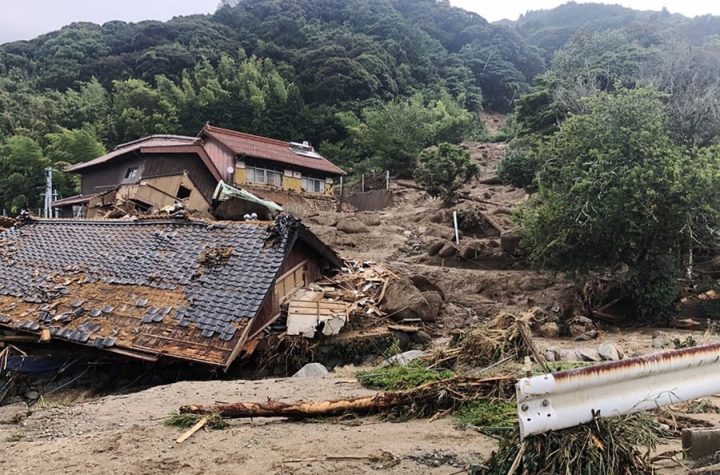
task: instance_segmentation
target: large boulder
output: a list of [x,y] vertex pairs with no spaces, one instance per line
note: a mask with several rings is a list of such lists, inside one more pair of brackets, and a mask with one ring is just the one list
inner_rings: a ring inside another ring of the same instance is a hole
[[518,250],[521,241],[521,237],[518,232],[514,231],[506,231],[501,234],[500,242],[500,246],[504,252],[510,255],[514,255]]
[[367,226],[379,226],[381,223],[380,217],[376,214],[360,214],[356,216],[361,222]]
[[341,220],[337,224],[337,228],[338,230],[347,234],[364,234],[369,232],[368,227],[364,223],[357,219],[353,218],[346,218]]
[[411,350],[403,353],[397,354],[389,358],[382,364],[380,366],[396,365],[401,366],[407,365],[408,363],[425,355],[425,352],[420,350]]
[[441,241],[436,241],[430,246],[428,250],[428,254],[429,256],[433,256],[437,255],[440,251],[445,246],[445,242]]
[[[418,233],[422,236],[429,238],[437,238],[447,240],[454,240],[455,236],[454,228],[442,225],[431,223],[418,227]],[[460,233],[461,238],[463,233]]]
[[419,319],[425,322],[430,322],[435,321],[442,306],[442,297],[440,293],[433,291],[422,292],[410,282],[406,280],[397,280],[392,282],[388,285],[383,302],[383,307],[386,313],[391,316],[394,320],[400,321],[406,319]]
[[455,256],[457,253],[457,249],[454,244],[450,243],[446,243],[440,250],[437,255],[442,258],[447,258]]
[[422,292],[429,291],[434,291],[440,294],[445,301],[446,297],[444,292],[441,288],[427,277],[425,276],[416,274],[410,277],[412,284]]

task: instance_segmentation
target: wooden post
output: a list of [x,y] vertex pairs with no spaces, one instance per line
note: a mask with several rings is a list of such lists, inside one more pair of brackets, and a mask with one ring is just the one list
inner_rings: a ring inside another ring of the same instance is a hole
[[389,171],[390,170],[386,171],[386,190],[389,190],[390,182],[390,175]]
[[361,176],[361,192],[365,193],[365,175],[364,172]]

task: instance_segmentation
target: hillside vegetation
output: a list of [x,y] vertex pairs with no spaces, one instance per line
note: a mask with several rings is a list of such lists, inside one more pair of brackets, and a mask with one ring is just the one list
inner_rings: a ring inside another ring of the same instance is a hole
[[[35,39],[0,45],[0,157],[0,208],[15,213],[23,206],[37,207],[43,167],[87,160],[99,150],[152,133],[196,134],[204,122],[288,140],[309,140],[316,145],[326,146],[333,159],[351,170],[376,166],[410,174],[406,167],[420,150],[443,141],[456,142],[482,134],[475,116],[484,107],[508,112],[515,97],[529,88],[532,78],[545,69],[540,53],[508,28],[491,25],[481,17],[434,0],[241,0],[220,8],[215,14],[176,18],[168,22],[149,21],[133,24],[116,21],[100,25],[79,22]],[[63,157],[55,153],[53,134],[62,134],[65,146]],[[388,118],[401,119],[394,131],[385,130]],[[72,182],[62,188],[64,194],[73,193]],[[393,159],[403,157],[398,166]]]
[[[720,168],[720,40],[720,19],[711,16],[691,19],[665,12],[638,12],[615,6],[568,4],[551,11],[529,13],[513,28],[544,47],[549,61],[547,71],[535,78],[531,91],[518,98],[511,122],[509,151],[498,168],[503,181],[537,191],[518,218],[529,261],[539,267],[581,272],[616,270],[607,285],[603,283],[600,302],[625,301],[630,312],[649,320],[662,320],[670,314],[680,293],[705,289],[717,285],[695,270],[695,261],[716,255],[718,245]],[[544,36],[553,42],[543,43]]]

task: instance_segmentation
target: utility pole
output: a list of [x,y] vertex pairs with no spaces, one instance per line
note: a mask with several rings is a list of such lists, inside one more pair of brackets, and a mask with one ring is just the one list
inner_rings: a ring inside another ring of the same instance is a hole
[[52,209],[51,205],[53,198],[53,185],[52,168],[48,167],[47,170],[45,195],[44,208],[44,218],[52,218]]

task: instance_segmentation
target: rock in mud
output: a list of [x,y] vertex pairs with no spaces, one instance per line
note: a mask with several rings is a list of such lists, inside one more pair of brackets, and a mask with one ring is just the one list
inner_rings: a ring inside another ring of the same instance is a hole
[[428,255],[430,256],[436,256],[445,245],[446,244],[442,241],[436,241],[438,242],[433,243],[428,250]]
[[583,359],[582,355],[579,351],[575,350],[564,350],[564,349],[557,352],[559,360],[566,361],[582,361]]
[[380,217],[375,214],[361,214],[363,215],[358,215],[358,219],[364,224],[367,226],[379,226],[381,223]]
[[421,316],[424,322],[432,322],[436,320],[441,311],[443,307],[444,300],[442,295],[438,292],[434,291],[426,291],[421,293],[422,295],[430,306],[430,312],[425,315],[426,319]]
[[609,361],[616,361],[622,359],[622,353],[611,343],[602,343],[598,348],[598,353],[600,357],[604,360]]
[[292,376],[295,378],[308,378],[321,377],[330,373],[322,364],[318,363],[309,363],[304,366],[297,372]]
[[338,230],[347,234],[362,234],[370,232],[368,228],[364,223],[357,219],[353,218],[347,218],[339,221],[337,225]]
[[552,322],[548,322],[541,325],[538,331],[543,337],[548,338],[555,338],[560,337],[561,329],[558,323]]
[[415,343],[423,345],[427,345],[431,343],[432,341],[432,337],[426,332],[422,330],[419,330],[419,331],[412,335],[412,341]]
[[559,361],[560,359],[560,355],[554,350],[546,350],[543,355],[546,361],[551,362]]
[[602,361],[602,359],[598,352],[594,350],[582,350],[579,352],[582,360],[590,362],[598,362]]
[[442,289],[428,278],[422,275],[417,275],[417,274],[410,277],[412,284],[422,292],[429,291],[433,291],[438,292],[442,296],[443,300],[446,300],[446,296]]
[[423,293],[410,282],[404,280],[392,281],[388,286],[383,302],[383,306],[386,313],[393,319],[399,321],[406,319],[420,319],[425,322],[431,321],[435,321],[438,314],[437,308],[439,300],[439,306],[442,306],[442,297],[439,293],[432,291]]
[[669,337],[664,332],[658,332],[653,335],[652,340],[652,347],[656,349],[663,349],[672,346],[672,343]]
[[412,350],[395,355],[387,359],[381,366],[394,365],[398,365],[402,366],[407,364],[416,359],[424,355],[425,353],[419,350]]
[[514,255],[517,251],[520,245],[521,237],[516,231],[506,231],[502,233],[500,240],[500,246],[504,252],[510,255]]
[[40,395],[37,391],[32,390],[25,393],[25,397],[30,400],[35,400],[39,399]]
[[[441,239],[450,240],[454,239],[455,235],[454,228],[431,223],[426,225],[418,227],[418,233],[424,236],[437,238]],[[463,233],[460,233],[461,238]]]
[[443,247],[438,253],[438,256],[442,258],[448,258],[453,256],[457,254],[457,248],[451,243],[446,243]]

